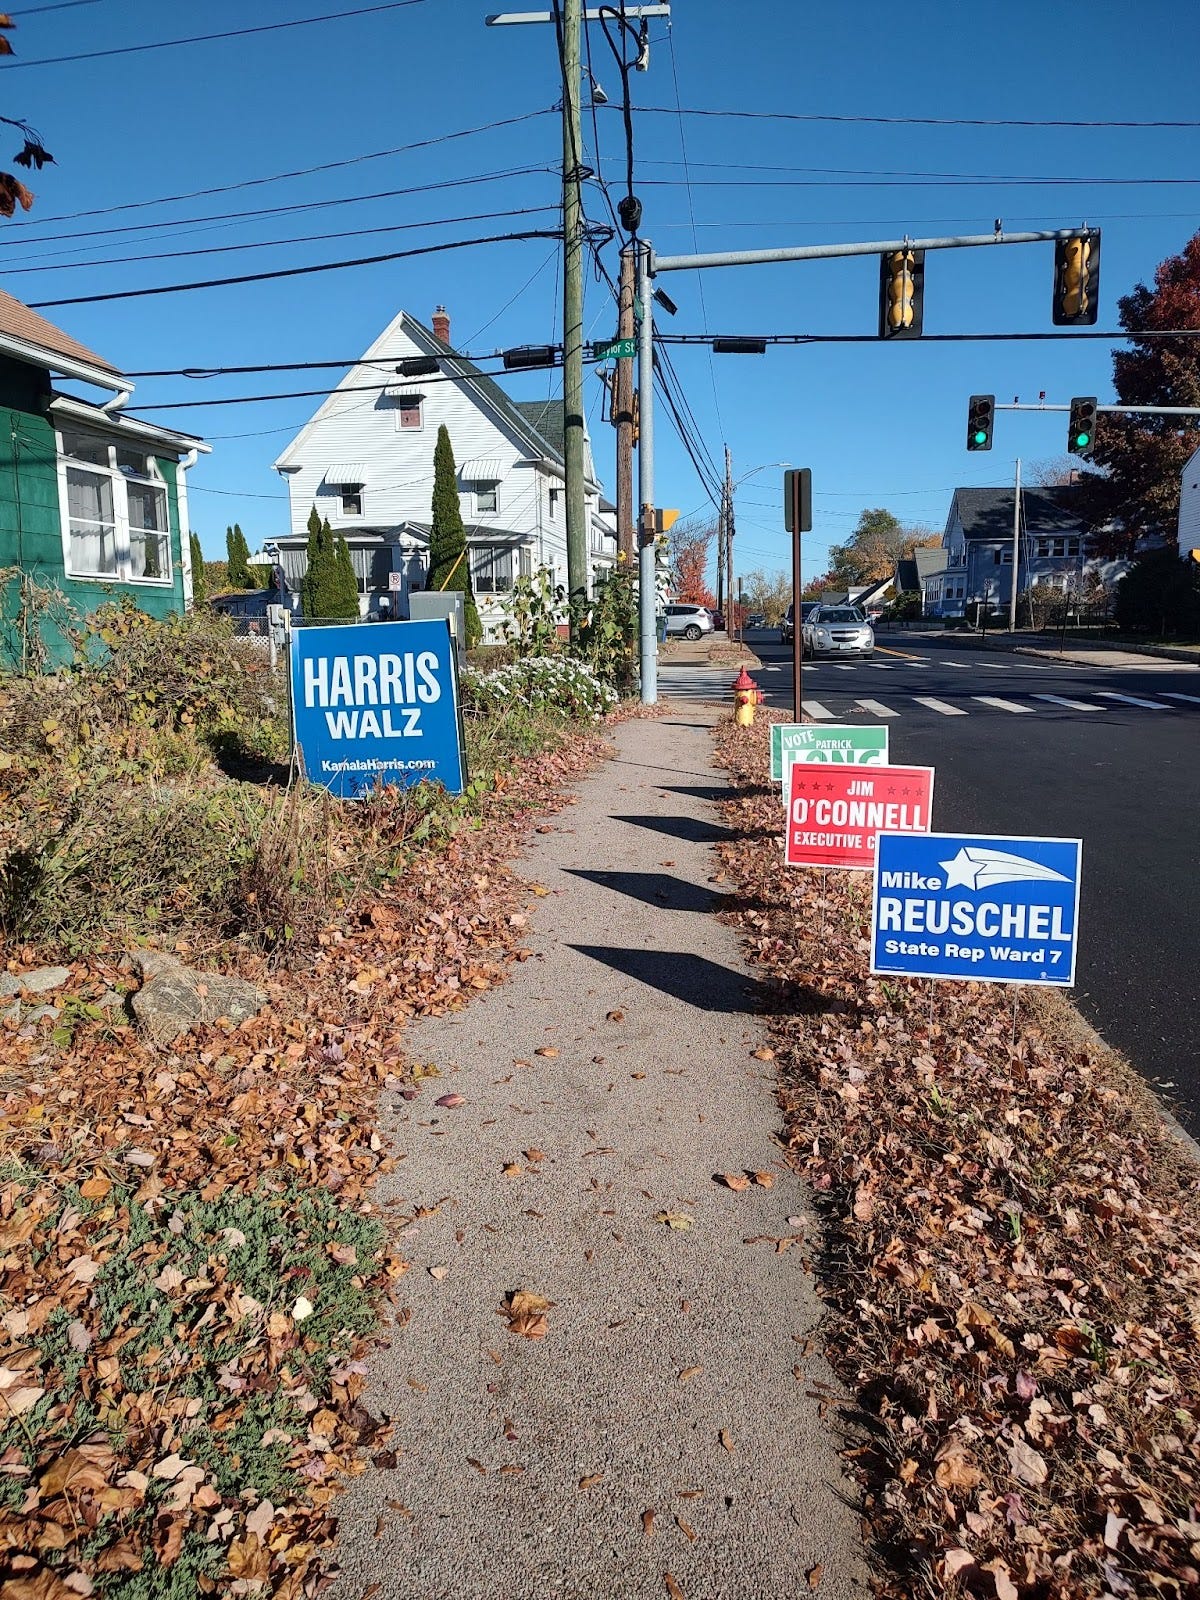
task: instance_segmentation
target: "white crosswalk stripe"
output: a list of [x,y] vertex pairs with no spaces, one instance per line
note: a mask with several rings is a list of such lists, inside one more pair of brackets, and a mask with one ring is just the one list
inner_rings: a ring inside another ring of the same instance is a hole
[[962,670],[974,670],[975,663],[968,663],[950,658],[941,658],[938,664],[953,667]]
[[897,717],[900,713],[889,707],[873,699],[861,699],[856,701],[856,705],[878,717],[885,718]]
[[873,661],[867,664],[874,670],[879,670],[892,671],[896,669],[890,664]]
[[954,706],[942,700],[932,697],[916,696],[914,701],[944,715],[953,716],[969,715],[969,713],[960,707]]
[[1164,691],[1165,698],[1198,704],[1200,704],[1200,696],[1168,691]]
[[852,665],[841,663],[829,663],[833,670],[838,670],[844,672],[853,672],[856,668]]
[[975,696],[971,697],[980,703],[1015,714],[1032,714],[1032,708],[1003,698],[991,696]]
[[807,699],[802,701],[802,711],[817,720],[834,720],[836,714],[819,702]]
[[1052,703],[1067,708],[1080,711],[1100,711],[1102,707],[1080,701],[1053,694],[1035,694],[1032,698]]
[[1129,695],[1115,691],[1096,691],[1101,697],[1149,709],[1172,709],[1171,707],[1165,706],[1160,702]]

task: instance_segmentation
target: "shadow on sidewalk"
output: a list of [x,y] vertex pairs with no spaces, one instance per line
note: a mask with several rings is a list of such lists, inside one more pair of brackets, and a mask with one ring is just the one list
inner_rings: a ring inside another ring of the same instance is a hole
[[774,985],[770,987],[718,963],[686,951],[671,951],[575,944],[569,947],[624,975],[705,1012],[729,1014],[769,1014],[780,1011],[814,1014],[829,1007],[829,997],[801,986],[789,985],[785,991]]
[[567,868],[568,874],[665,910],[711,913],[722,908],[717,895],[705,888],[663,873],[650,872],[591,870]]
[[642,827],[689,842],[707,844],[730,838],[731,832],[718,822],[683,815],[667,816],[652,814],[634,815],[627,814],[613,816],[614,821]]

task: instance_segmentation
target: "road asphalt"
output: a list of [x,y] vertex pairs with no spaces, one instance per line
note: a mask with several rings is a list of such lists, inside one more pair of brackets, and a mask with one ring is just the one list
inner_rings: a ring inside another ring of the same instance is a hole
[[[805,1263],[817,1225],[778,1145],[773,1065],[753,1056],[761,1041],[757,991],[710,883],[723,777],[711,766],[711,709],[695,707],[618,728],[615,754],[531,846],[521,871],[538,885],[526,935],[532,956],[462,1013],[418,1025],[409,1037],[413,1057],[441,1072],[411,1103],[394,1097],[385,1114],[399,1164],[380,1194],[412,1270],[398,1283],[397,1312],[369,1366],[368,1406],[395,1421],[394,1453],[351,1481],[340,1503],[338,1600],[532,1600],[549,1594],[591,1600],[674,1595],[667,1573],[687,1600],[756,1600],[817,1592],[826,1600],[866,1596],[867,1573],[853,1497],[838,1455],[836,1387],[820,1352],[821,1307]],[[549,1299],[542,1338],[515,1335],[500,1308],[519,1289]],[[767,1175],[739,1192],[713,1180],[715,1173]],[[437,1107],[448,1092],[465,1103]]]
[[[1200,1134],[1200,1009],[1195,1004],[1194,928],[1200,880],[1200,847],[1194,820],[1200,815],[1200,671],[1194,665],[1096,652],[1064,662],[974,646],[952,637],[883,633],[873,660],[805,662],[802,697],[813,719],[887,724],[893,761],[935,766],[934,827],[943,831],[1083,838],[1083,866],[1076,1002],[1086,1019],[1154,1085],[1191,1134]],[[751,636],[764,666],[755,675],[775,707],[792,705],[792,659],[775,634]]]

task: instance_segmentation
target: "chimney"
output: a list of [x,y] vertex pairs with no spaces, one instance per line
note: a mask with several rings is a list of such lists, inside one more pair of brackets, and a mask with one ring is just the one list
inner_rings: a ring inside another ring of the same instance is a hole
[[444,305],[439,304],[436,308],[432,318],[432,330],[435,336],[444,344],[450,346],[450,321]]

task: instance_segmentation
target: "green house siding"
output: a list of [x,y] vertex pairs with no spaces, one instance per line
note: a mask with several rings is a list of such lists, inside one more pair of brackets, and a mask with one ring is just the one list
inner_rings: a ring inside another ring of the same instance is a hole
[[[184,609],[177,461],[155,455],[166,491],[173,579],[170,584],[72,578],[66,575],[58,480],[55,430],[44,411],[49,392],[49,375],[25,364],[0,357],[0,569],[6,579],[0,605],[0,668],[21,667],[26,654],[16,626],[20,607],[20,587],[11,574],[14,568],[41,587],[57,589],[78,618],[86,617],[105,601],[129,596],[140,609],[159,618]],[[54,659],[63,660],[70,651],[58,628],[45,638]]]

